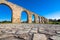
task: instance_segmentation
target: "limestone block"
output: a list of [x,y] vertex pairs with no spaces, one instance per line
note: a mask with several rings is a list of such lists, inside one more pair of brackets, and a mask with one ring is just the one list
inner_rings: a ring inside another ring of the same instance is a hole
[[7,0],[0,0],[0,3],[2,3]]
[[18,30],[18,32],[17,30],[15,34],[21,34],[28,33],[30,31],[28,30]]
[[34,34],[33,40],[47,40],[47,39],[46,35],[42,34]]
[[30,32],[33,33],[38,33],[38,28],[32,28]]
[[19,34],[18,37],[21,38],[25,39],[26,40],[31,40],[31,36],[27,33],[22,33],[24,34]]
[[50,37],[51,39],[56,40],[60,40],[60,36],[54,36]]
[[4,29],[0,31],[3,33],[11,33],[15,34],[16,30],[12,30],[11,28],[11,30],[7,29]]
[[56,30],[56,33],[59,34],[60,34],[60,30]]

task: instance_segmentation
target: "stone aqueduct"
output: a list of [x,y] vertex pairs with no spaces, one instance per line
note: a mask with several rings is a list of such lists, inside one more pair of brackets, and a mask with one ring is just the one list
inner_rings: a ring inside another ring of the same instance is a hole
[[[12,23],[21,23],[21,19],[20,21],[22,11],[25,11],[28,15],[28,23],[32,23],[32,15],[36,16],[35,17],[35,23],[46,23],[50,21],[44,17],[38,15],[25,9],[26,8],[23,8],[17,5],[12,3],[5,0],[0,0],[0,4],[4,4],[10,7],[12,11]],[[36,20],[39,18],[39,21]]]

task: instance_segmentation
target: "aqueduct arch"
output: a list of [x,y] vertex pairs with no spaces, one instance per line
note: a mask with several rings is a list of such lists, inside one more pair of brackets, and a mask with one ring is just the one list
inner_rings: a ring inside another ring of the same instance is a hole
[[[21,19],[19,19],[23,22],[25,23],[28,22],[28,13],[26,11],[22,11],[21,15],[20,13],[21,17],[20,16]],[[24,19],[25,17],[25,19],[26,20],[22,21],[22,18]]]
[[[12,23],[21,23],[21,19],[20,21],[21,17],[22,10],[23,11],[27,12],[28,16],[28,23],[32,23],[32,15],[34,14],[35,16],[35,23],[41,23],[48,22],[48,20],[47,19],[36,14],[25,9],[26,8],[23,8],[17,5],[12,3],[5,0],[0,0],[0,4],[2,4],[2,3],[7,5],[8,6],[12,9]],[[38,16],[40,20],[38,22]]]
[[36,15],[32,14],[32,24],[34,22],[35,24],[35,16]]
[[12,15],[12,10],[10,6],[6,4],[2,3],[0,5],[2,5],[8,8],[9,8],[9,10],[11,13],[10,17],[11,15],[11,20],[12,22],[12,17],[13,13]]

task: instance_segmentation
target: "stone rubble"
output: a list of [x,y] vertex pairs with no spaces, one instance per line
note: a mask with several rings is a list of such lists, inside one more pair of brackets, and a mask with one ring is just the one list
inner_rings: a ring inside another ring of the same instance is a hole
[[0,40],[60,40],[60,25],[46,24],[24,24],[26,25],[22,24],[0,24]]

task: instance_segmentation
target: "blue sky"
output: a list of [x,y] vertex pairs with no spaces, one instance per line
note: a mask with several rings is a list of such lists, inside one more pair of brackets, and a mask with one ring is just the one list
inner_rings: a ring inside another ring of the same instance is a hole
[[[41,16],[43,16],[49,19],[60,19],[60,0],[7,0],[13,3],[23,7],[26,8],[26,9],[36,13],[37,14]],[[10,20],[11,18],[11,10],[7,7],[4,5],[0,5],[0,20]],[[4,15],[3,16],[3,14],[4,14]],[[6,15],[7,15],[7,16],[6,17]],[[24,19],[24,18],[23,17],[23,19]]]

